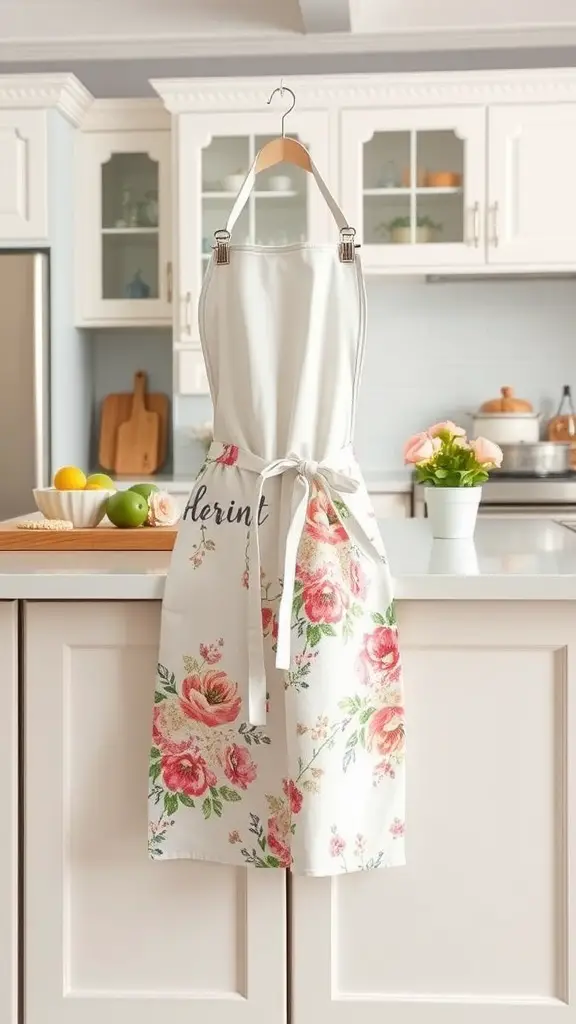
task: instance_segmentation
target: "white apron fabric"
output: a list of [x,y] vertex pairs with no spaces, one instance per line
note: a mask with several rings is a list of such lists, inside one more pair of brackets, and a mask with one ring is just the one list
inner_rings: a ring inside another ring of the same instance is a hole
[[[300,874],[329,875],[404,863],[404,716],[401,674],[390,577],[371,506],[351,445],[365,334],[365,295],[360,260],[342,264],[336,246],[316,247],[300,244],[278,247],[231,246],[229,265],[209,263],[199,304],[200,331],[214,407],[214,442],[189,498],[174,549],[164,597],[150,767],[149,853],[153,859],[194,858],[236,865],[289,868]],[[251,170],[229,218],[230,230],[254,181]],[[314,168],[314,174],[340,228],[345,219]]]

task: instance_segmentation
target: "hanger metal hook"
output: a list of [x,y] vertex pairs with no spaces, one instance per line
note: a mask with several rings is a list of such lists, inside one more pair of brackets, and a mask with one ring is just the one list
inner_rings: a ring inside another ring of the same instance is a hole
[[285,118],[291,113],[295,106],[296,102],[296,96],[292,89],[284,85],[282,80],[280,86],[276,87],[271,94],[267,102],[268,105],[270,105],[274,96],[279,92],[282,97],[286,91],[292,98],[292,102],[288,109],[283,114],[281,120],[281,133],[282,137],[285,137]]

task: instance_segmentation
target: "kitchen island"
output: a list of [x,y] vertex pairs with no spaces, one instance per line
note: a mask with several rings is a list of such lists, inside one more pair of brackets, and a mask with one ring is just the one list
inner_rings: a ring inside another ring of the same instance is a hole
[[[205,1024],[285,1024],[288,933],[291,945],[291,1004],[294,1024],[375,1024],[391,1011],[400,1024],[546,1024],[571,1015],[569,991],[576,988],[576,901],[567,884],[576,849],[576,668],[576,534],[555,523],[480,519],[474,543],[432,541],[426,520],[381,522],[396,586],[406,684],[408,747],[407,867],[329,879],[294,878],[289,905],[282,871],[250,871],[188,861],[152,863],[147,860],[145,784],[162,593],[169,556],[162,553],[0,554],[0,657],[4,702],[0,725],[0,771],[4,786],[5,833],[0,858],[0,1020],[15,1023],[18,994],[18,928],[21,935],[27,1024],[91,1024],[104,1015],[109,1023],[186,1024],[194,1014]],[[20,901],[15,880],[22,861],[25,901]]]

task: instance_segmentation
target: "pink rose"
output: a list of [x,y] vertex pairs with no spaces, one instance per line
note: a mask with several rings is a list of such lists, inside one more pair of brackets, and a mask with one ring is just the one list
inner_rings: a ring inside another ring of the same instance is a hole
[[210,786],[214,786],[218,780],[198,751],[194,750],[185,753],[177,754],[167,754],[162,757],[162,776],[166,788],[174,792],[181,792],[191,797],[201,796]]
[[346,843],[343,838],[336,834],[331,837],[330,842],[330,853],[332,857],[339,857],[343,852],[346,847]]
[[336,623],[341,620],[348,602],[342,588],[329,577],[324,569],[321,569],[311,575],[310,583],[304,584],[302,593],[304,605],[304,612],[309,621],[315,623]]
[[268,819],[268,833],[267,837],[268,845],[273,854],[279,859],[281,867],[290,868],[292,861],[292,857],[290,849],[285,840],[285,835],[280,823],[276,817],[272,817]]
[[149,506],[147,521],[149,526],[172,526],[180,519],[180,512],[178,506],[172,496],[165,492],[159,491],[151,493],[148,500]]
[[371,750],[375,749],[379,754],[384,755],[401,752],[404,747],[405,736],[404,727],[404,709],[400,706],[393,705],[384,707],[377,711],[371,718],[368,725],[367,748]]
[[247,789],[249,783],[253,782],[257,775],[257,766],[252,760],[247,749],[239,746],[237,744],[233,744],[226,749],[225,756],[224,771],[227,778],[235,785],[242,789]]
[[393,627],[381,625],[377,627],[373,633],[364,635],[364,654],[367,659],[377,671],[389,672],[397,667],[399,660],[399,654],[397,632]]
[[180,706],[185,715],[194,720],[202,722],[209,726],[218,726],[235,720],[240,712],[241,704],[241,698],[238,694],[237,684],[231,682],[225,672],[210,670],[203,675],[194,673],[186,677],[182,683],[182,696],[180,700]]
[[433,438],[426,432],[422,432],[413,436],[406,442],[403,453],[405,464],[418,464],[430,460],[441,447],[441,442],[439,438]]
[[465,437],[466,431],[449,420],[448,421],[440,422],[433,425],[428,429],[428,433],[432,438],[436,437],[441,433],[447,433],[454,437]]
[[215,664],[222,659],[222,654],[217,645],[213,644],[208,644],[200,643],[199,649],[201,657],[209,664]]
[[303,801],[303,795],[292,780],[285,779],[283,782],[283,790],[289,802],[292,814],[298,814],[301,809]]
[[500,467],[502,463],[503,455],[502,451],[498,445],[483,437],[480,437],[470,442],[470,446],[473,451],[478,462],[484,466],[489,466]]
[[221,454],[215,461],[223,465],[232,466],[237,462],[239,454],[239,449],[237,446],[230,444],[223,444],[223,449]]
[[348,535],[337,515],[334,507],[325,492],[320,490],[315,495],[308,504],[306,515],[305,529],[308,534],[320,542],[334,545],[348,540]]
[[262,628],[264,635],[267,635],[271,625],[273,618],[273,610],[269,607],[262,607],[261,611],[262,621]]

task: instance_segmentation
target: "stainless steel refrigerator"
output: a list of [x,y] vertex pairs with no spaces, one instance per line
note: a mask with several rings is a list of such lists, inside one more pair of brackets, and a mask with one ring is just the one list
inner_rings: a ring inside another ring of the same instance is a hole
[[0,520],[34,511],[32,488],[48,485],[50,432],[49,415],[49,319],[48,258],[45,254],[25,252],[0,252]]

